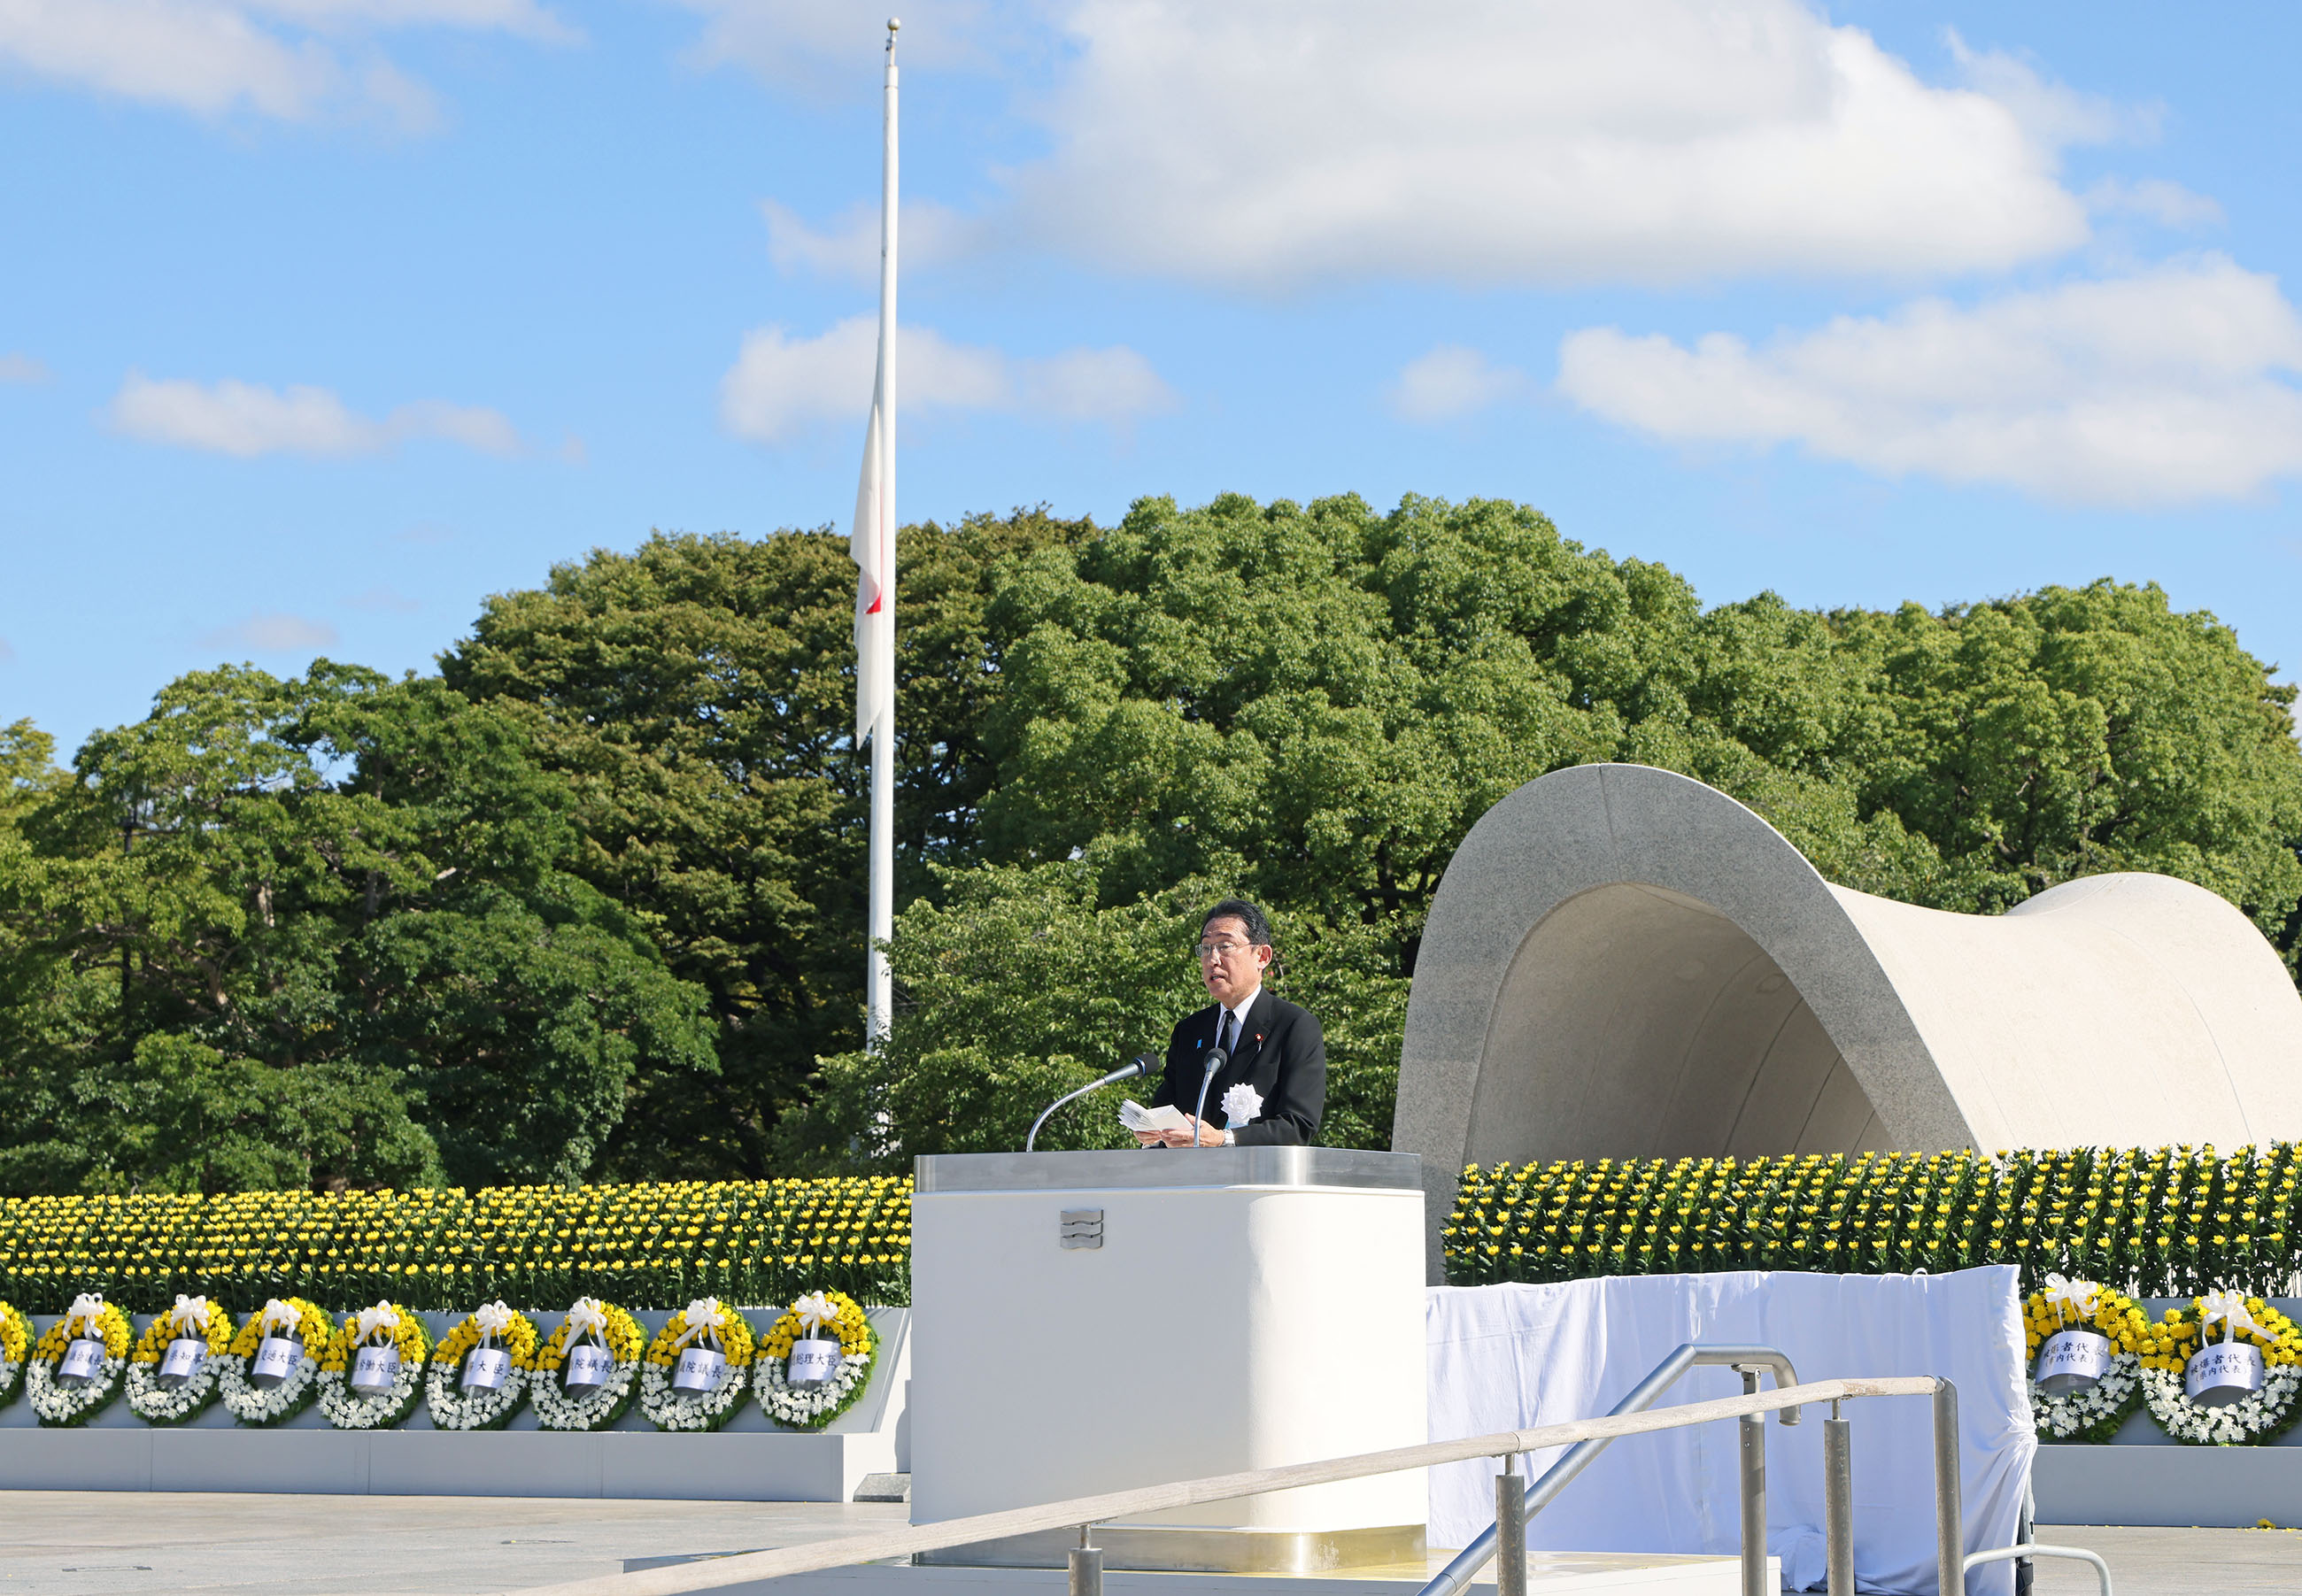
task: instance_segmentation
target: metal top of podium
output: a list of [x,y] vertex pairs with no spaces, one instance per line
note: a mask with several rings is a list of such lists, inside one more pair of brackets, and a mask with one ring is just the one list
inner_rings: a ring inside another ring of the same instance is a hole
[[1312,1147],[1258,1146],[1255,1147],[921,1155],[913,1159],[916,1193],[1140,1188],[1277,1187],[1421,1190],[1421,1159],[1419,1155]]

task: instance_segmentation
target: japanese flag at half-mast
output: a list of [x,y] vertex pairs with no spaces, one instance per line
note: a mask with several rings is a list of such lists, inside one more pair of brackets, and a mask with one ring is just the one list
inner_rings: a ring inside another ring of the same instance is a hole
[[887,707],[894,689],[886,668],[890,652],[880,641],[883,629],[892,625],[892,608],[888,601],[895,572],[893,529],[888,525],[882,482],[884,461],[882,423],[884,357],[877,372],[851,538],[851,557],[860,568],[853,635],[857,652],[855,745],[863,746]]

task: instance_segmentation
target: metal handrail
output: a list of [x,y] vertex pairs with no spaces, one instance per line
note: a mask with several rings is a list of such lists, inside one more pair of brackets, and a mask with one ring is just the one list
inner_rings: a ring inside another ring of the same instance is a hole
[[[1777,1348],[1758,1345],[1710,1345],[1689,1343],[1678,1346],[1609,1410],[1609,1416],[1649,1410],[1669,1386],[1692,1367],[1750,1365],[1744,1390],[1755,1390],[1755,1370],[1762,1366],[1774,1372],[1777,1390],[1798,1383],[1790,1357]],[[1614,1437],[1581,1442],[1559,1458],[1525,1490],[1524,1516],[1531,1517],[1549,1504],[1563,1488],[1607,1448]],[[1498,1530],[1491,1525],[1422,1589],[1418,1596],[1458,1596],[1497,1554]],[[1798,1407],[1784,1408],[1779,1422],[1786,1425],[1798,1424]],[[1755,1552],[1762,1579],[1765,1557],[1762,1526]],[[1753,1552],[1748,1544],[1743,1549],[1746,1566]]]
[[2100,1596],[2113,1596],[2112,1578],[2105,1562],[2098,1554],[2088,1550],[2031,1542],[1979,1551],[1967,1555],[1963,1559],[1962,1574],[1985,1563],[2035,1557],[2049,1557],[2084,1561],[2093,1565],[2097,1575]]
[[[1251,1496],[1452,1463],[1671,1430],[1817,1403],[1887,1396],[1934,1395],[1938,1426],[1948,1382],[1938,1378],[1905,1376],[1830,1380],[1641,1413],[1610,1415],[1307,1463],[1263,1468],[1156,1486],[1150,1486],[844,1538],[530,1589],[516,1596],[668,1596],[849,1566],[1012,1536],[1037,1533]],[[1946,1504],[1938,1497],[1938,1514],[1948,1512],[1950,1547],[1958,1547],[1959,1506],[1954,1471]],[[1956,1550],[1948,1567],[1956,1570]]]

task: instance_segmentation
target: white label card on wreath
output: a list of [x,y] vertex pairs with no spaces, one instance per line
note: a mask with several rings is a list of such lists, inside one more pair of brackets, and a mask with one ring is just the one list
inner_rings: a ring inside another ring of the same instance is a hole
[[2090,1330],[2071,1329],[2052,1335],[2042,1344],[2033,1376],[2042,1390],[2051,1395],[2063,1395],[2091,1389],[2109,1370],[2113,1355],[2108,1337]]
[[260,1343],[251,1366],[251,1380],[260,1390],[277,1386],[295,1373],[302,1358],[302,1344],[295,1339],[267,1336]]
[[787,1363],[786,1383],[794,1386],[828,1382],[837,1373],[844,1355],[841,1342],[836,1340],[810,1338],[794,1340]]
[[389,1394],[400,1372],[401,1361],[398,1349],[389,1346],[365,1346],[356,1349],[349,1372],[349,1384],[352,1390],[362,1397],[372,1398]]
[[2262,1389],[2264,1381],[2264,1362],[2260,1349],[2247,1342],[2212,1343],[2189,1357],[2185,1369],[2185,1393],[2193,1402],[2205,1407],[2231,1407]]
[[564,1384],[569,1390],[595,1389],[605,1384],[613,1371],[614,1362],[612,1356],[605,1348],[591,1343],[579,1343],[568,1348]]
[[505,1384],[511,1366],[509,1352],[500,1348],[482,1347],[474,1348],[465,1358],[460,1388],[465,1390],[500,1390]]
[[192,1337],[179,1337],[170,1341],[159,1365],[157,1377],[164,1384],[175,1385],[183,1383],[197,1373],[206,1359],[208,1350],[205,1342]]
[[104,1342],[81,1338],[69,1343],[57,1366],[55,1377],[58,1382],[75,1384],[88,1382],[101,1369],[106,1354]]
[[681,1352],[672,1382],[674,1390],[698,1393],[708,1393],[717,1389],[727,1365],[726,1354],[709,1348],[689,1346]]

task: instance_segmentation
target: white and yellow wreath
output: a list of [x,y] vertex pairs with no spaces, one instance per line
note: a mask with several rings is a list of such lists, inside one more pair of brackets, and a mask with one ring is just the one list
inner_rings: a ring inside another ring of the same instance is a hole
[[539,1339],[534,1323],[500,1300],[483,1306],[462,1320],[438,1344],[432,1355],[425,1381],[425,1404],[433,1425],[442,1430],[475,1431],[500,1428],[514,1415],[526,1398]]
[[[821,1290],[801,1297],[762,1334],[753,1382],[763,1409],[780,1424],[807,1430],[820,1430],[854,1403],[867,1388],[878,1353],[878,1343],[862,1306],[843,1292]],[[836,1348],[836,1362],[828,1349],[810,1365],[810,1372],[821,1371],[821,1377],[795,1384],[792,1379],[795,1347],[828,1341]]]
[[0,1407],[4,1407],[13,1399],[21,1383],[34,1338],[30,1324],[23,1314],[6,1300],[0,1300]]
[[[421,1394],[430,1341],[418,1315],[384,1300],[373,1306],[347,1315],[330,1342],[318,1375],[320,1406],[330,1424],[340,1430],[389,1428],[412,1412]],[[372,1348],[382,1355],[382,1371],[389,1375],[389,1384],[372,1395],[351,1386],[362,1352]]]
[[218,1396],[220,1370],[229,1357],[235,1327],[230,1314],[206,1298],[179,1295],[172,1308],[156,1316],[132,1349],[126,1374],[127,1399],[131,1409],[150,1424],[180,1424],[202,1411]]
[[[752,1329],[738,1313],[709,1298],[697,1299],[672,1316],[649,1346],[641,1371],[641,1405],[648,1418],[660,1429],[669,1431],[715,1431],[739,1406],[747,1392],[754,1345]],[[710,1382],[693,1386],[685,1382],[698,1380]]]
[[[317,1396],[319,1367],[333,1335],[333,1323],[328,1313],[306,1298],[269,1298],[265,1308],[243,1322],[218,1373],[219,1391],[225,1405],[240,1424],[261,1427],[277,1425],[304,1411]],[[274,1357],[285,1360],[278,1368],[271,1364]]]
[[[66,1315],[40,1337],[30,1354],[24,1379],[40,1424],[67,1428],[84,1424],[119,1394],[133,1333],[127,1316],[96,1292],[78,1295]],[[84,1342],[88,1349],[77,1349],[74,1344]]]
[[[2106,1443],[2143,1400],[2139,1347],[2149,1332],[2147,1315],[2128,1297],[2092,1281],[2048,1274],[2045,1289],[2032,1295],[2024,1305],[2024,1317],[2030,1366],[2027,1386],[2035,1424],[2042,1441]],[[2054,1380],[2055,1390],[2042,1389],[2041,1380]]]
[[[640,1366],[646,1345],[645,1336],[630,1313],[617,1305],[588,1297],[579,1298],[535,1355],[529,1394],[542,1429],[582,1432],[606,1430],[626,1412],[638,1392]],[[571,1387],[567,1382],[572,1348],[596,1349],[609,1360],[596,1382]]]
[[[2259,1298],[2240,1298],[2236,1292],[2216,1291],[2194,1299],[2190,1312],[2173,1308],[2150,1330],[2150,1350],[2142,1357],[2145,1397],[2153,1417],[2176,1442],[2197,1445],[2261,1444],[2275,1439],[2302,1417],[2302,1331]],[[2193,1399],[2188,1378],[2202,1358],[2249,1348],[2263,1365],[2261,1386],[2241,1399],[2218,1406]]]

